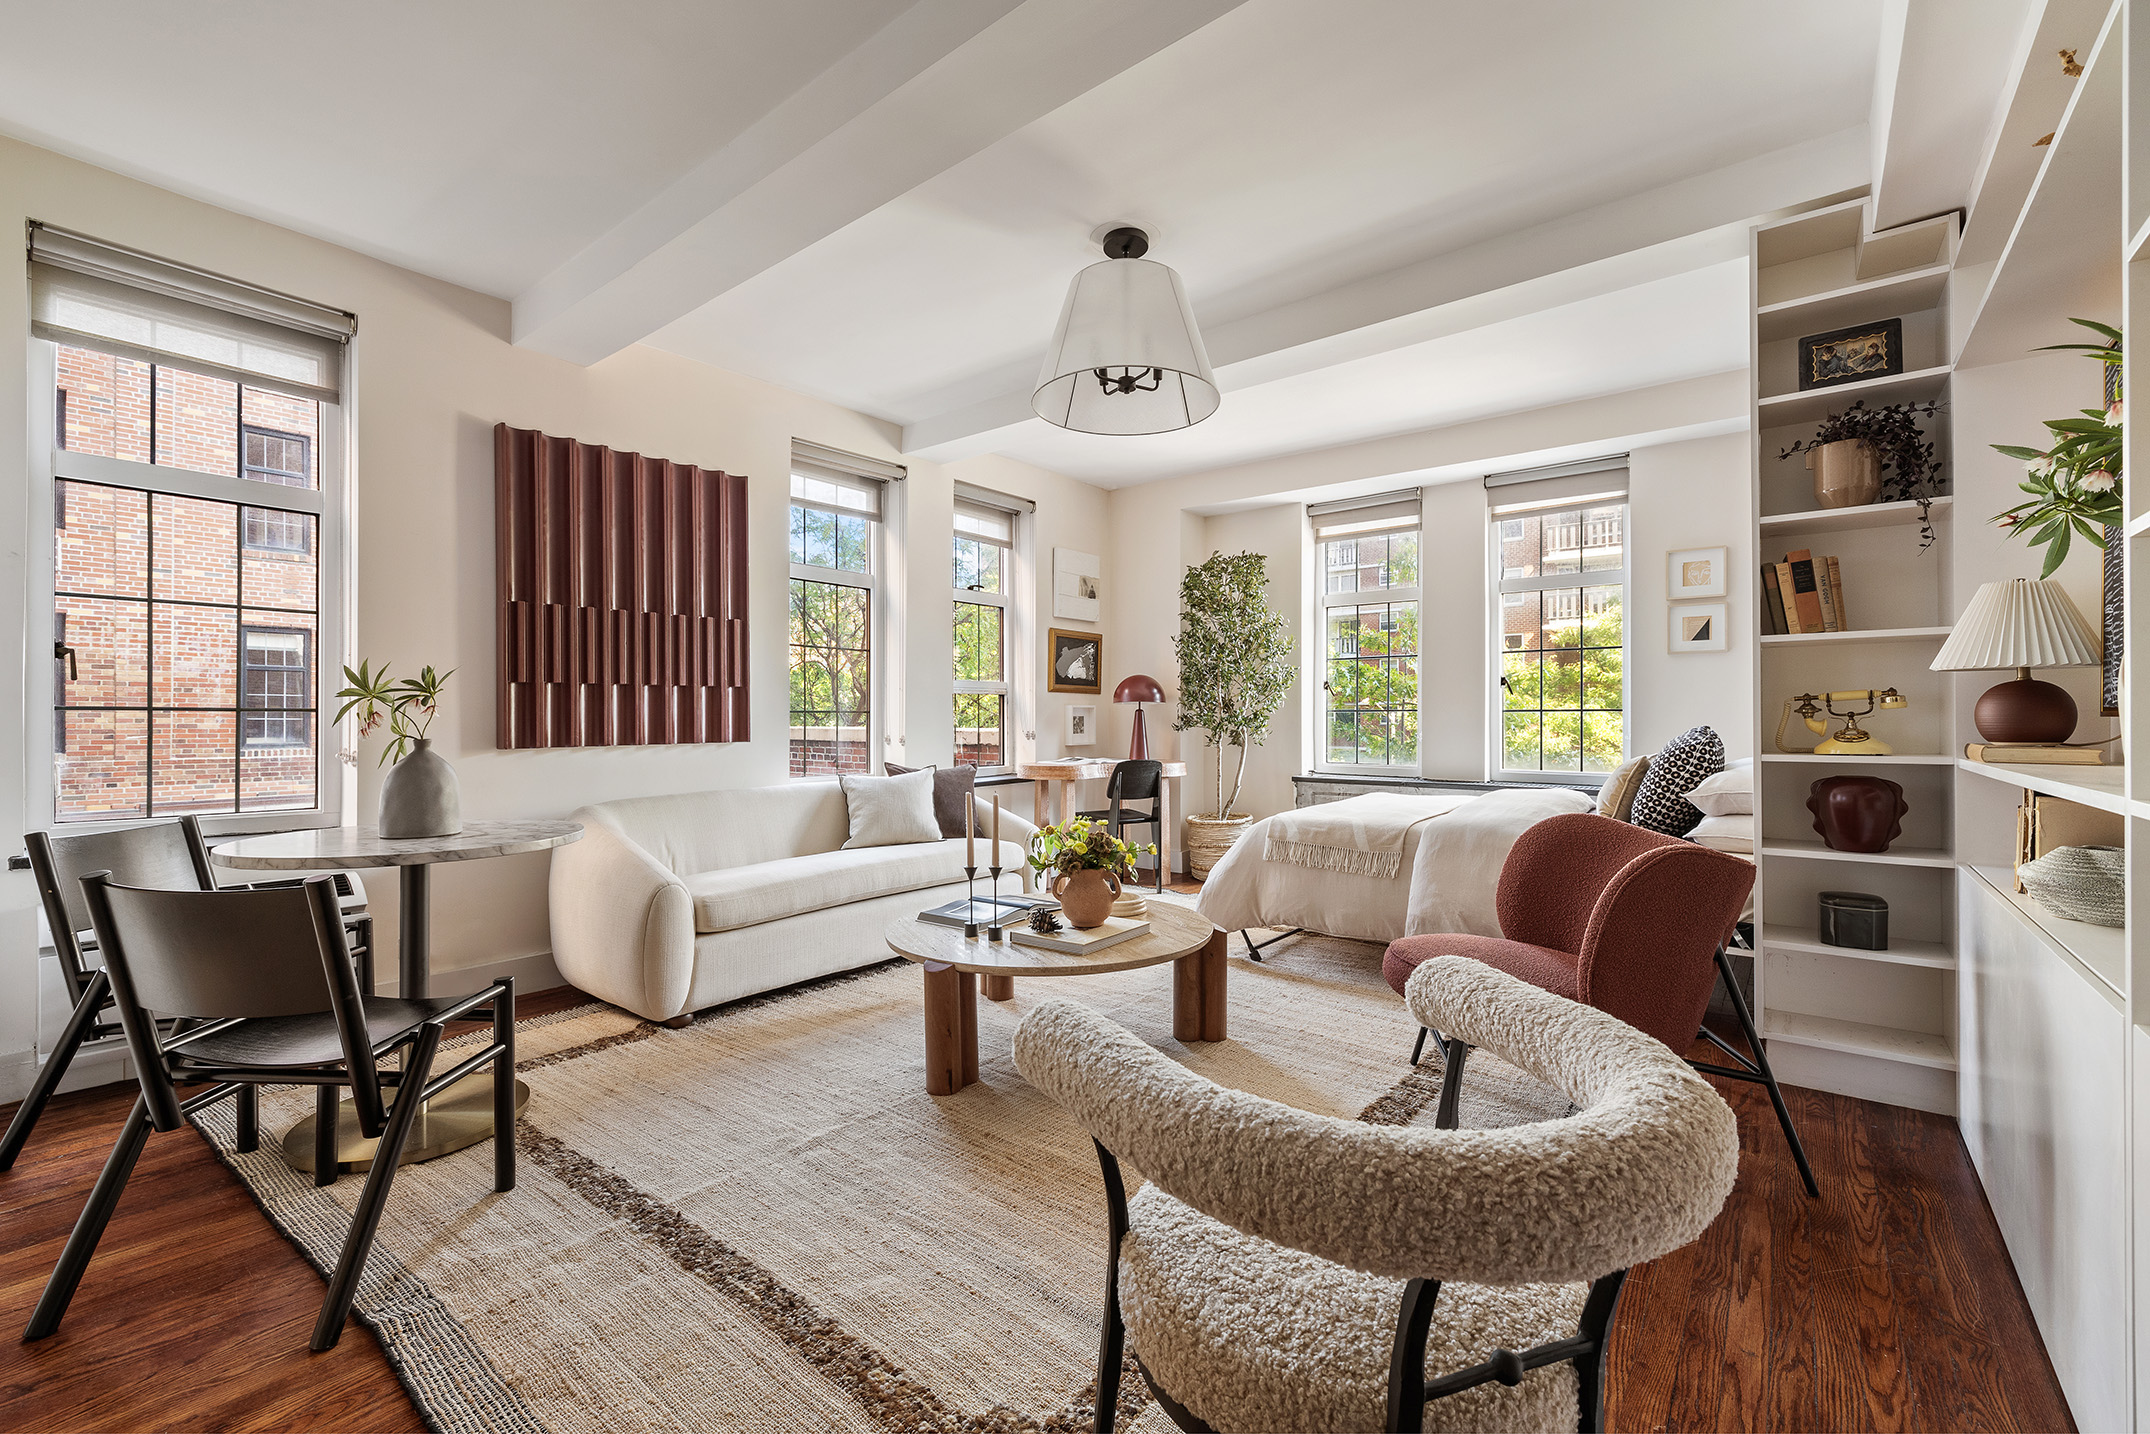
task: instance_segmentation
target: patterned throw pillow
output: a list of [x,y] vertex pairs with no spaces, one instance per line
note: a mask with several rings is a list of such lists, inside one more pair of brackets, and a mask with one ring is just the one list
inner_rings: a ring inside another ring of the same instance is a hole
[[1631,821],[1637,826],[1671,836],[1684,836],[1702,820],[1702,814],[1685,796],[1710,776],[1725,769],[1725,750],[1722,738],[1707,726],[1696,726],[1666,744],[1653,756],[1634,798]]

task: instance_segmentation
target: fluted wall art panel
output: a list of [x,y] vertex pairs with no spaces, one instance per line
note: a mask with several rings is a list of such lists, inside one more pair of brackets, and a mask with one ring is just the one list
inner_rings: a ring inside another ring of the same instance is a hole
[[748,741],[746,495],[743,477],[500,425],[496,426],[498,745],[510,749]]

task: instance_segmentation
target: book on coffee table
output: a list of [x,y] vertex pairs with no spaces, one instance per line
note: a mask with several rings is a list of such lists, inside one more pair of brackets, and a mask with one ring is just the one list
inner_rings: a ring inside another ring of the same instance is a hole
[[1007,938],[1016,944],[1067,954],[1085,954],[1103,949],[1148,933],[1151,927],[1147,921],[1109,917],[1101,926],[1084,929],[1064,927],[1061,931],[1049,934],[1038,933],[1025,926],[1009,929]]
[[983,926],[993,923],[996,904],[1000,923],[1005,926],[1027,922],[1031,913],[1038,909],[1058,909],[1059,902],[1050,896],[1022,895],[978,898],[970,902],[960,898],[919,913],[917,919],[928,923],[960,928],[971,923]]

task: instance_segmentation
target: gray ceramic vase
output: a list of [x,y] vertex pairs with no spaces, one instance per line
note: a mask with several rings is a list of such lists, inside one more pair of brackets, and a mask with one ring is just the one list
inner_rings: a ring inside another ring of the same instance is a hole
[[378,822],[379,835],[390,840],[453,835],[461,830],[459,783],[452,765],[432,749],[430,738],[417,738],[410,753],[391,767],[381,789]]

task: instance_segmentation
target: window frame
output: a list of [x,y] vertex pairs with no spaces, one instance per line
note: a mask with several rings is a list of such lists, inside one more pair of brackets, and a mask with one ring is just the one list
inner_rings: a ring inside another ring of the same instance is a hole
[[[280,487],[305,487],[305,483],[291,484],[281,481],[287,477],[309,478],[312,471],[312,440],[307,436],[247,423],[243,419],[238,423],[237,450],[241,478]],[[298,442],[306,461],[300,470],[273,469],[254,465],[247,461],[247,439],[253,435]],[[292,553],[305,551],[303,541],[297,546],[276,542],[253,542],[243,513],[241,523],[241,539],[243,546],[254,551]],[[288,523],[278,526],[288,528]]]
[[[252,671],[273,672],[288,671],[286,667],[248,661],[249,637],[255,634],[296,636],[299,640],[300,670],[318,678],[315,667],[313,634],[306,628],[240,621],[237,626],[239,656],[238,679],[238,741],[242,752],[287,750],[312,744],[313,709],[284,707],[249,707],[248,702],[247,677]],[[296,742],[285,740],[254,740],[247,735],[246,725],[249,715],[287,717],[304,715],[309,735]]]
[[[30,430],[32,512],[57,511],[62,481],[76,481],[252,507],[269,506],[309,513],[315,519],[317,550],[314,658],[315,805],[307,808],[202,813],[203,822],[218,836],[340,826],[355,783],[338,756],[349,734],[335,723],[323,671],[338,670],[350,658],[350,515],[346,466],[348,423],[344,404],[319,399],[320,433],[314,452],[319,486],[304,488],[64,449],[57,428],[57,343],[27,336]],[[160,819],[139,814],[96,820],[58,822],[55,756],[36,747],[26,775],[30,811],[44,824],[74,834],[124,829]],[[34,602],[55,599],[54,528],[30,541],[29,580]],[[34,662],[25,686],[26,721],[43,722],[56,712],[54,663]],[[85,339],[74,346],[108,353]]]
[[791,511],[798,507],[840,513],[844,511],[790,492],[792,480],[801,477],[830,482],[830,473],[803,471],[796,454],[787,478],[785,511],[786,555],[787,670],[786,777],[793,781],[834,780],[838,772],[791,772],[791,733],[804,730],[790,720],[790,582],[806,581],[865,590],[868,604],[868,709],[865,738],[868,756],[865,774],[873,774],[877,754],[889,761],[888,748],[902,744],[886,725],[888,704],[899,699],[899,690],[890,679],[899,656],[891,649],[896,634],[901,631],[900,618],[892,612],[891,592],[901,586],[887,580],[900,552],[896,508],[900,483],[865,475],[842,474],[843,481],[877,489],[877,514],[850,513],[867,519],[867,573],[790,561]]
[[[1401,777],[1422,777],[1425,763],[1424,719],[1425,701],[1424,635],[1425,631],[1424,581],[1425,535],[1423,515],[1326,539],[1321,535],[1324,518],[1334,518],[1338,527],[1349,526],[1349,511],[1311,517],[1314,640],[1308,644],[1315,668],[1310,684],[1314,705],[1312,769],[1320,773]],[[1331,609],[1395,605],[1408,602],[1418,607],[1420,637],[1417,655],[1419,736],[1416,760],[1410,763],[1340,763],[1327,760],[1331,714],[1329,678],[1328,626]],[[1388,538],[1411,535],[1418,541],[1421,583],[1409,586],[1329,592],[1326,548],[1332,543],[1370,538]],[[1365,601],[1367,593],[1381,593],[1379,603]]]
[[[1504,664],[1503,600],[1509,595],[1574,590],[1579,610],[1583,588],[1617,586],[1621,611],[1621,762],[1630,755],[1633,711],[1630,675],[1633,670],[1634,615],[1631,598],[1633,538],[1631,503],[1625,490],[1596,496],[1568,497],[1498,508],[1489,502],[1486,529],[1487,570],[1490,574],[1488,640],[1490,655],[1487,765],[1489,781],[1598,787],[1613,773],[1509,768],[1505,766],[1505,731]],[[1618,569],[1581,570],[1571,573],[1508,577],[1503,564],[1503,524],[1573,510],[1613,505],[1621,508],[1622,564]]]
[[[995,608],[1000,613],[1001,679],[992,681],[953,678],[953,654],[951,658],[951,761],[960,756],[960,744],[954,742],[956,731],[954,697],[961,695],[999,695],[1001,699],[1001,763],[976,766],[979,776],[1012,773],[1018,764],[1014,748],[1022,722],[1016,710],[1018,686],[1013,677],[1018,650],[1017,629],[1023,610],[1017,578],[1019,545],[1023,541],[1026,513],[968,497],[957,497],[951,519],[951,621],[954,606],[969,604]],[[953,586],[953,542],[966,538],[1001,548],[1000,591],[992,593]],[[967,507],[995,514],[1007,520],[1010,535],[1006,545],[965,533],[954,526],[954,516]]]

